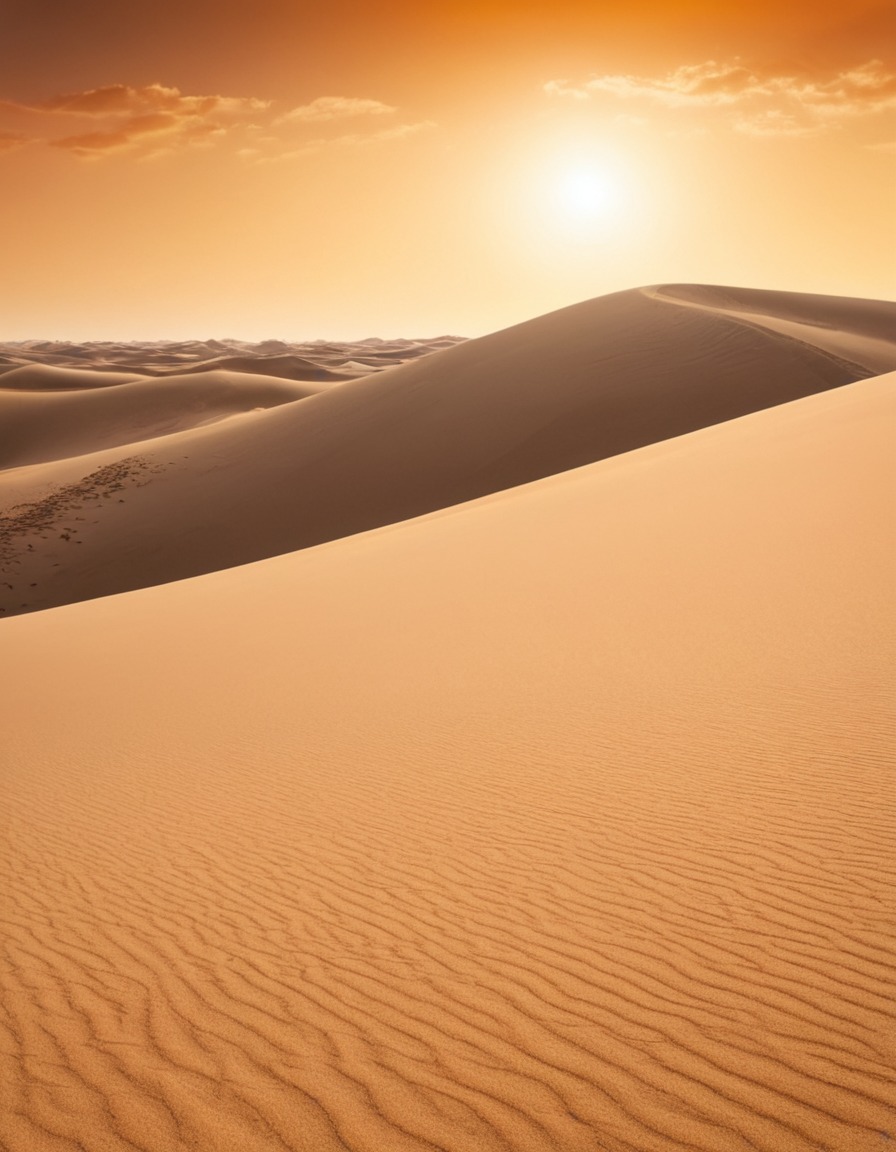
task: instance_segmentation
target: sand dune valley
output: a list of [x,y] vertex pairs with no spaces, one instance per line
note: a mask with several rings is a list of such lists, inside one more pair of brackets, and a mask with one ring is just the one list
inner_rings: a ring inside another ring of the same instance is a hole
[[896,1147],[896,612],[896,304],[842,297],[668,283],[601,296],[481,337],[333,342],[10,343],[0,346],[0,625],[4,834],[1,1148],[6,1152],[500,1152],[883,1152]]

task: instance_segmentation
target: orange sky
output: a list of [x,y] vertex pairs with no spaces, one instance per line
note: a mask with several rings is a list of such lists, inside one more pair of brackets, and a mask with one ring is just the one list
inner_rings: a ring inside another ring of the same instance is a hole
[[291,0],[180,0],[174,11],[149,0],[8,0],[0,9],[0,180],[7,270],[0,298],[0,338],[139,339],[222,336],[303,338],[482,333],[602,293],[659,281],[697,281],[881,297],[896,295],[896,45],[890,4],[659,2],[569,4],[490,0],[483,3],[304,4]]

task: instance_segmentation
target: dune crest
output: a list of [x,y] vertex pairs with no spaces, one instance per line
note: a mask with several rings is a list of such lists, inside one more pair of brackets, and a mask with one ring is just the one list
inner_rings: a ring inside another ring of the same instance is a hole
[[823,351],[863,370],[884,373],[894,369],[893,305],[889,302],[826,296],[815,296],[751,289],[719,288],[702,285],[667,285],[650,291],[657,297],[723,313],[734,319],[754,324]]

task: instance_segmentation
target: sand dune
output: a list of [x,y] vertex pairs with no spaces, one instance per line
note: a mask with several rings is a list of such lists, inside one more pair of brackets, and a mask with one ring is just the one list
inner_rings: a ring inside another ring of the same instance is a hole
[[[856,380],[877,372],[884,346],[896,365],[896,307],[776,293],[666,287],[603,297],[328,389],[299,403],[100,452],[88,437],[76,458],[9,471],[0,478],[1,609],[8,615],[177,579],[297,549],[433,511]],[[851,360],[829,351],[831,334],[850,343]],[[799,326],[799,337],[775,330],[779,323]]]
[[896,1010],[893,751],[893,425],[896,373],[833,390],[414,521],[227,572],[5,621],[2,702],[9,840],[5,864],[3,1065],[8,1091],[0,1144],[11,1152],[129,1148],[218,1150],[613,1152],[878,1152],[896,1137]]
[[746,289],[721,289],[700,285],[669,285],[656,289],[657,296],[726,314],[743,322],[753,323],[834,355],[876,373],[883,373],[894,369],[893,305],[887,302],[837,297],[814,296]]
[[[462,342],[462,337],[444,336],[431,339],[416,340],[333,342],[316,341],[296,343],[273,339],[253,343],[239,340],[206,340],[147,342],[97,342],[27,341],[0,345],[0,375],[21,367],[42,366],[85,369],[103,372],[129,370],[152,376],[207,370],[221,367],[299,379],[314,379],[309,374],[375,351],[376,366],[392,365]],[[271,359],[279,359],[278,371],[272,371]],[[292,370],[302,375],[292,377]]]
[[237,372],[256,372],[272,377],[278,377],[299,381],[329,381],[345,379],[345,376],[334,369],[300,356],[292,355],[264,355],[255,357],[228,356],[216,358],[177,370],[179,374],[194,373],[204,373],[210,370],[229,370]]
[[33,391],[42,392],[72,390],[87,390],[129,383],[139,379],[139,373],[106,372],[99,369],[60,367],[49,364],[25,364],[11,369],[0,376],[0,388],[7,390]]
[[112,447],[137,444],[234,416],[299,400],[320,392],[325,385],[310,382],[304,383],[242,372],[219,370],[155,380],[140,379],[105,388],[85,384],[79,392],[4,391],[0,377],[0,469],[91,454]]

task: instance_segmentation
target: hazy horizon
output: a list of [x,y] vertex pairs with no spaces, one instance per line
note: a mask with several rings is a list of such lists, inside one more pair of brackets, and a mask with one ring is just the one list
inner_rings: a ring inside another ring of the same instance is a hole
[[[389,330],[345,335],[337,331],[321,335],[303,333],[273,332],[260,329],[258,334],[250,336],[240,334],[212,332],[191,333],[186,330],[180,335],[165,334],[142,336],[115,335],[93,336],[80,334],[40,333],[8,339],[0,338],[0,347],[44,343],[130,345],[204,344],[214,342],[253,346],[272,341],[296,346],[322,344],[360,345],[367,341],[380,341],[386,344],[399,341],[416,342],[450,337],[466,340],[515,327],[539,317],[533,315],[520,317],[496,328],[487,328],[474,332],[462,332],[436,329],[425,332],[397,332]],[[784,285],[730,284],[708,286],[733,289],[770,289],[784,293],[797,291]],[[547,315],[595,297],[567,301],[538,315]],[[652,287],[653,285],[633,285],[599,294],[606,295]],[[892,297],[848,297],[855,299],[896,301],[896,291]],[[836,298],[845,296],[837,293],[815,293]],[[667,281],[666,284],[682,284],[682,281]]]

